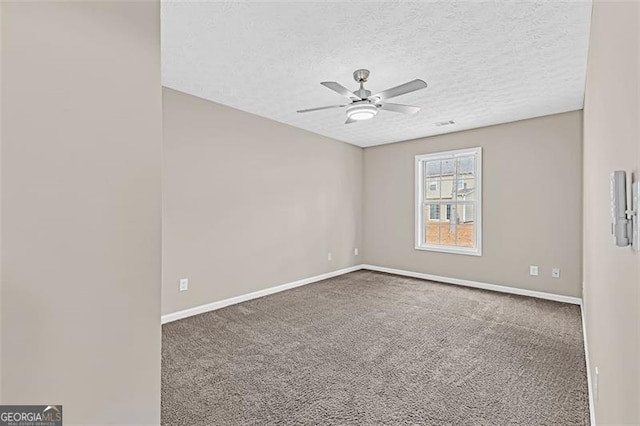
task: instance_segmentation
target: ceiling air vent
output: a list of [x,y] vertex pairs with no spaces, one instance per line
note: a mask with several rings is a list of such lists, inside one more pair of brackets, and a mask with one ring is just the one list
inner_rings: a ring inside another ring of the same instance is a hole
[[435,125],[436,126],[438,127],[451,125],[455,124],[455,121],[453,120],[450,120],[446,121],[436,122]]

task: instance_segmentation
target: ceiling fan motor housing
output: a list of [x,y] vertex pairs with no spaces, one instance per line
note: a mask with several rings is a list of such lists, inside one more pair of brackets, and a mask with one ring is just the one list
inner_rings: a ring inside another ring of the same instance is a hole
[[359,69],[355,71],[354,70],[353,76],[356,82],[361,83],[367,82],[368,78],[370,74],[370,71],[366,69]]

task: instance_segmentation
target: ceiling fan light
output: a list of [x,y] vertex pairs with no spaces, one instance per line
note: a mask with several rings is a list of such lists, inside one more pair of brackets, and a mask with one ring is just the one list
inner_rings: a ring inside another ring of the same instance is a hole
[[368,103],[364,104],[355,104],[351,106],[347,109],[347,117],[352,120],[359,121],[370,119],[376,115],[378,110],[376,106]]

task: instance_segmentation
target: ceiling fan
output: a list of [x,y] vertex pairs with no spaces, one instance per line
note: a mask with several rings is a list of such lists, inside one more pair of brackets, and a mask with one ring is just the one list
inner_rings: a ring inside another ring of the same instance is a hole
[[388,99],[425,88],[427,87],[427,83],[420,79],[416,79],[398,86],[385,90],[374,95],[371,95],[371,91],[365,89],[364,84],[368,79],[371,71],[364,69],[358,69],[353,74],[354,80],[360,84],[360,88],[354,92],[350,91],[343,86],[336,82],[321,82],[322,85],[348,98],[351,102],[347,104],[336,105],[300,110],[296,112],[303,113],[335,108],[342,108],[347,107],[346,111],[347,117],[345,124],[349,124],[358,121],[367,120],[372,118],[377,114],[378,109],[407,114],[416,114],[420,109],[420,107],[393,103],[383,102]]

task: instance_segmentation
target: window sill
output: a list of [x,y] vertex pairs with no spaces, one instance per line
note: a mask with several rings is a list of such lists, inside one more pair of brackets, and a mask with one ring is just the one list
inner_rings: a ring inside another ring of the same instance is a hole
[[457,254],[475,256],[482,256],[481,250],[478,248],[457,248],[442,246],[436,246],[419,245],[415,246],[416,250],[437,252],[453,254]]

